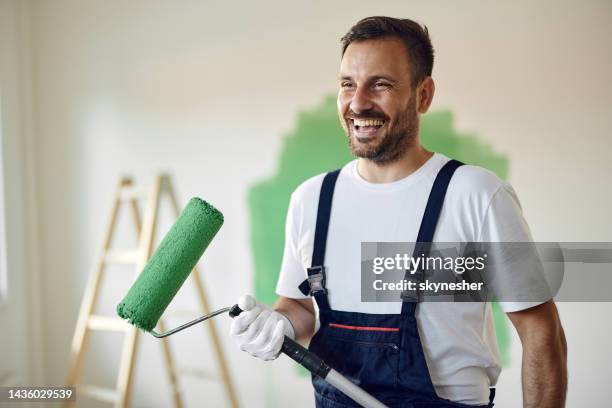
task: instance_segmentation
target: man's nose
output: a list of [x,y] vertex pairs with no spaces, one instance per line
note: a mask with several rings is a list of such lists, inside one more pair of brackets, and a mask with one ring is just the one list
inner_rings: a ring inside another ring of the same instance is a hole
[[350,104],[350,109],[354,112],[359,114],[364,111],[370,110],[374,107],[370,97],[369,90],[365,88],[358,87],[353,94]]

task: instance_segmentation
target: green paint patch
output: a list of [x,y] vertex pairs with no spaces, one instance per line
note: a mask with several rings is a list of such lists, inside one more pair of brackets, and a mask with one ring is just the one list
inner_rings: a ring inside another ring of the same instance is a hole
[[284,225],[290,197],[297,186],[310,177],[339,167],[353,159],[347,147],[347,141],[338,121],[335,98],[330,96],[319,106],[314,109],[298,114],[296,129],[284,137],[278,169],[272,177],[257,184],[250,189],[248,194],[251,228],[251,242],[255,264],[255,294],[260,301],[271,304],[276,300],[275,288],[281,264],[284,240]]
[[[320,105],[298,115],[295,130],[284,136],[278,168],[273,176],[254,185],[248,192],[248,201],[251,225],[250,234],[255,267],[255,294],[258,299],[270,305],[276,300],[275,288],[281,265],[284,240],[284,226],[290,195],[299,184],[312,176],[341,167],[354,158],[349,151],[347,140],[337,117],[335,96],[327,96]],[[421,141],[430,150],[441,153],[464,162],[484,167],[496,173],[500,178],[505,179],[508,173],[508,161],[506,157],[495,153],[489,145],[480,141],[476,134],[459,132],[454,128],[453,115],[450,111],[443,110],[429,113],[421,118]],[[510,343],[507,318],[499,306],[494,303],[493,311],[499,346],[504,367],[509,363]]]

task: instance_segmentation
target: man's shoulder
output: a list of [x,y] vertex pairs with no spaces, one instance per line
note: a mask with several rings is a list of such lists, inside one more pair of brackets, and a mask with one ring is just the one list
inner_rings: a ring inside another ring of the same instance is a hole
[[313,202],[317,203],[321,188],[324,177],[330,172],[324,172],[311,177],[299,184],[292,194],[292,201],[297,202]]
[[309,196],[313,194],[318,194],[324,177],[328,173],[321,173],[307,179],[298,185],[293,192],[293,197],[300,197]]
[[492,198],[500,188],[510,188],[509,184],[501,179],[494,172],[479,166],[466,164],[458,168],[452,180],[451,186],[454,193],[463,196],[471,196],[476,195]]

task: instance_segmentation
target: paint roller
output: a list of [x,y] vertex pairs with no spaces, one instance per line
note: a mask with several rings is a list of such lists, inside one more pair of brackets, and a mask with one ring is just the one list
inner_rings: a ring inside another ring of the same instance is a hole
[[[221,227],[224,219],[222,213],[210,204],[196,197],[191,199],[175,223],[170,229],[137,279],[117,308],[118,315],[133,325],[150,333],[157,338],[166,337],[215,316],[228,312],[231,317],[237,316],[243,311],[236,305],[220,309],[164,333],[158,333],[153,330],[165,310],[193,269],[205,250]],[[281,351],[314,374],[324,379],[358,403],[367,408],[380,408],[386,406],[331,368],[321,359],[291,339],[285,336]]]

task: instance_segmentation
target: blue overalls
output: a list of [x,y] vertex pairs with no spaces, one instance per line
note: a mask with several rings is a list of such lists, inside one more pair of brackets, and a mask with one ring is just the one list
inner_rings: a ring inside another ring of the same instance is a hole
[[[326,363],[387,405],[394,408],[465,408],[474,406],[457,403],[438,397],[431,380],[418,331],[415,313],[418,301],[403,298],[401,314],[372,314],[331,310],[325,287],[324,257],[334,188],[340,170],[327,173],[323,181],[319,199],[312,260],[312,266],[308,270],[308,278],[300,286],[301,291],[314,297],[319,309],[320,328],[311,340],[309,349],[323,359]],[[452,159],[444,165],[437,175],[430,193],[417,238],[421,246],[415,250],[426,255],[433,237],[448,185],[454,172],[462,163]],[[316,404],[317,408],[348,408],[357,406],[355,402],[319,377],[313,376]],[[489,404],[477,407],[484,408],[493,406],[494,388],[491,388]]]

